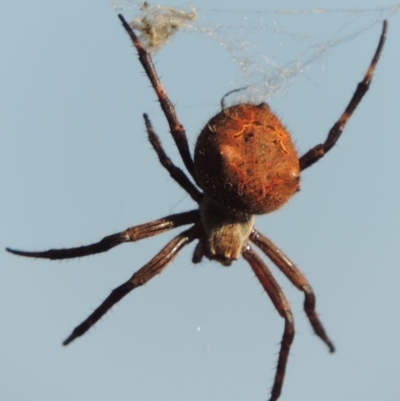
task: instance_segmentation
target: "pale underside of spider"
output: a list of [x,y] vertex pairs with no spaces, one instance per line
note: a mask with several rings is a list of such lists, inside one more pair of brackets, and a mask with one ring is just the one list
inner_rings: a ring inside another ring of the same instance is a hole
[[132,275],[130,279],[115,289],[89,317],[76,327],[62,344],[66,345],[85,333],[115,304],[131,291],[147,282],[165,268],[183,247],[194,240],[198,240],[193,255],[193,263],[199,263],[204,256],[227,266],[241,256],[247,261],[284,321],[284,328],[270,400],[277,400],[281,393],[289,352],[295,333],[292,313],[286,297],[265,263],[252,248],[250,243],[256,245],[305,296],[304,310],[316,335],[326,344],[330,352],[334,352],[334,346],[327,334],[315,310],[315,295],[309,283],[299,269],[273,242],[257,231],[254,225],[254,215],[271,212],[283,205],[299,188],[300,172],[314,164],[332,148],[339,138],[347,122],[367,91],[386,39],[387,21],[384,22],[378,46],[367,71],[343,113],[331,128],[325,141],[312,148],[302,156],[298,158],[289,134],[266,104],[244,104],[222,109],[203,129],[197,141],[194,159],[192,159],[184,129],[177,118],[174,106],[169,99],[157,75],[150,55],[145,49],[123,16],[118,15],[138,53],[139,59],[152,85],[170,127],[170,131],[185,166],[195,184],[191,180],[185,172],[175,165],[166,154],[148,116],[143,114],[149,141],[157,154],[160,162],[170,175],[190,196],[200,206],[196,209],[168,216],[106,237],[94,244],[68,249],[53,249],[41,252],[29,252],[6,248],[13,254],[34,258],[59,259],[68,259],[101,253],[125,242],[132,242],[163,233],[183,225],[192,225],[176,236],[146,264]]

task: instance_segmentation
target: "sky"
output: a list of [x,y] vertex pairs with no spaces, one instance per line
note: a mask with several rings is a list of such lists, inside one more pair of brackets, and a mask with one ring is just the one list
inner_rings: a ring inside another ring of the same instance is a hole
[[[243,259],[227,268],[209,260],[195,266],[191,262],[193,244],[184,249],[163,273],[125,298],[86,334],[65,348],[61,344],[74,327],[89,315],[115,287],[125,281],[178,232],[120,246],[104,254],[62,262],[22,258],[0,251],[0,397],[6,401],[129,400],[268,400],[284,323]],[[162,114],[130,42],[109,1],[25,1],[3,2],[0,8],[1,63],[0,68],[0,180],[1,184],[0,245],[29,251],[88,244],[125,228],[196,207],[161,167],[146,138],[142,116],[147,111],[169,155],[177,165],[182,166]],[[296,328],[281,400],[393,400],[399,398],[400,350],[398,308],[400,304],[398,249],[400,236],[399,133],[397,122],[400,100],[399,64],[400,12],[390,14],[387,41],[370,89],[348,124],[338,144],[323,160],[302,174],[301,191],[278,212],[256,218],[256,227],[280,246],[305,274],[317,295],[317,310],[338,351],[332,355],[313,333],[302,309],[303,297],[267,260],[292,305]],[[259,73],[276,67],[276,82],[283,87],[266,99],[291,133],[300,155],[322,140],[345,107],[368,66],[378,42],[384,12],[360,12],[393,4],[369,0],[337,1],[333,13],[330,1],[302,1],[301,10],[325,10],[319,13],[293,12],[293,1],[194,1],[202,25],[218,35],[219,43],[204,34],[181,31],[154,56],[155,66],[187,131],[191,150],[202,127],[220,108],[219,101],[225,93],[240,86],[244,78],[237,61],[257,64]],[[309,66],[303,49],[315,43],[327,44],[327,51],[311,58]],[[250,52],[242,55],[238,36],[247,33]],[[294,70],[294,80],[282,76],[282,71]],[[159,2],[178,7],[188,3]],[[249,21],[258,20],[257,30]]]

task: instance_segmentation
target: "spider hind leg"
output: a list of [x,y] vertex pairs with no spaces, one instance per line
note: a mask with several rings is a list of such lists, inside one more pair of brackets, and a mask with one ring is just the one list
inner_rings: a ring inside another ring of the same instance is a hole
[[304,293],[304,310],[316,335],[326,344],[330,352],[334,352],[335,348],[332,342],[329,338],[315,310],[315,296],[311,286],[306,279],[303,273],[298,268],[273,242],[263,235],[255,230],[254,229],[250,236],[250,240],[262,250],[268,257],[281,271],[291,282],[295,287]]
[[285,322],[278,359],[275,377],[271,393],[270,401],[274,401],[278,399],[281,393],[290,349],[295,335],[294,322],[290,306],[284,294],[279,285],[266,265],[263,261],[251,248],[249,244],[245,244],[243,248],[242,256],[250,265],[253,271],[274,305],[276,309]]

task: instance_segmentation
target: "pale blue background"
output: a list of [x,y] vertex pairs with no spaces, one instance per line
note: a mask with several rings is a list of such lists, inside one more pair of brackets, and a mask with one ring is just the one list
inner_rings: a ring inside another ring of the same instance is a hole
[[[138,401],[169,400],[213,401],[266,400],[271,386],[284,323],[243,260],[226,269],[209,261],[195,267],[190,262],[193,245],[186,248],[161,276],[129,295],[85,336],[64,349],[60,342],[107,296],[110,290],[124,281],[168,241],[172,233],[131,245],[124,245],[103,255],[65,262],[33,261],[0,252],[0,399],[9,401],[132,400]],[[87,244],[126,227],[194,207],[192,203],[159,165],[145,135],[141,114],[148,112],[170,155],[181,166],[161,113],[131,45],[108,1],[26,1],[2,2],[0,9],[0,180],[1,186],[0,245],[32,250]],[[399,128],[400,96],[400,19],[398,13],[390,19],[388,38],[372,87],[346,129],[342,139],[329,156],[303,175],[301,193],[279,212],[257,219],[257,227],[282,247],[307,275],[318,297],[318,311],[338,350],[331,356],[312,332],[302,309],[303,297],[278,272],[277,276],[293,306],[297,333],[290,357],[282,400],[334,401],[341,400],[385,401],[399,399],[400,352],[399,337],[400,274],[398,253],[400,238]],[[328,129],[344,108],[373,55],[380,32],[379,24],[364,34],[337,47],[321,59],[319,66],[269,102],[291,131],[301,153],[325,137]],[[181,33],[155,57],[157,68],[184,124],[192,147],[200,129],[219,108],[220,97],[231,88],[236,68],[228,53],[204,36]],[[293,9],[293,1],[197,1],[196,7],[251,10]],[[317,16],[307,18],[288,15],[295,31],[304,32],[312,25],[323,38],[326,21]],[[335,9],[352,9],[382,6],[382,1],[336,1]],[[333,7],[330,0],[300,2],[303,9]],[[329,19],[340,35],[343,13]],[[231,24],[232,13],[220,13],[221,24]],[[273,44],[277,37],[265,35],[262,42]],[[356,12],[347,17],[357,23]]]

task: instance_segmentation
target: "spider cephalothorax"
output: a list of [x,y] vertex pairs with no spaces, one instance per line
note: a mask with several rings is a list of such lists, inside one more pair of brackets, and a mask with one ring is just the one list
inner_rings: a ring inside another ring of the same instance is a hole
[[164,151],[147,115],[144,117],[149,140],[157,154],[161,163],[171,176],[192,198],[200,206],[194,210],[165,217],[106,237],[94,244],[68,249],[53,249],[41,252],[29,252],[7,248],[8,252],[27,257],[54,259],[67,259],[101,253],[123,243],[137,241],[185,225],[192,225],[168,242],[166,246],[128,280],[113,290],[105,300],[87,319],[77,326],[63,344],[67,345],[88,330],[115,304],[131,291],[161,272],[183,247],[194,240],[199,240],[193,255],[193,262],[198,263],[203,256],[227,265],[241,256],[247,261],[285,323],[270,400],[277,400],[281,393],[289,351],[294,337],[294,323],[290,307],[285,296],[265,263],[251,247],[250,242],[259,247],[296,287],[304,293],[304,310],[316,335],[334,352],[334,347],[327,335],[315,311],[315,297],[310,285],[295,264],[275,245],[254,228],[254,215],[271,212],[283,205],[299,188],[299,173],[316,162],[333,147],[339,138],[345,125],[368,89],[385,41],[387,25],[385,20],[377,49],[367,71],[342,115],[330,130],[324,143],[318,144],[299,158],[289,135],[279,120],[266,105],[241,104],[225,108],[209,121],[198,138],[193,162],[184,129],[177,118],[174,108],[157,76],[152,60],[125,19],[120,15],[120,19],[138,53],[140,61],[153,87],[169,125],[173,137],[186,168],[203,193],[197,187],[181,169],[174,165]]

